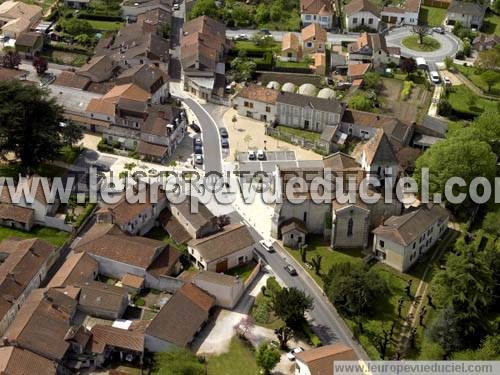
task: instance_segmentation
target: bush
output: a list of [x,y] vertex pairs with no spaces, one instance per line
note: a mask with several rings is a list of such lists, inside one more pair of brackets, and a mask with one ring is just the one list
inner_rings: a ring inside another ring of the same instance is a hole
[[463,50],[459,50],[456,54],[456,56],[455,54],[456,59],[460,60],[464,60],[465,59],[465,55]]
[[409,96],[413,87],[413,82],[411,81],[404,81],[403,86],[403,88],[401,94],[401,98],[402,100],[406,100]]
[[301,330],[304,334],[308,340],[309,344],[315,347],[318,347],[322,345],[321,341],[317,335],[314,332],[309,325],[307,321],[304,320],[301,325]]
[[136,297],[135,299],[134,297],[134,305],[138,307],[146,306],[145,305],[145,301],[144,299],[140,297]]
[[85,208],[83,213],[79,215],[79,216],[75,222],[74,225],[75,228],[79,228],[83,222],[91,213],[95,207],[96,205],[96,203],[88,203]]
[[274,277],[269,277],[267,280],[266,284],[267,290],[269,290],[271,294],[272,295],[273,295],[278,292],[282,289],[281,287]]
[[270,315],[270,311],[269,307],[265,302],[258,304],[256,307],[253,315],[256,322],[260,324],[267,324],[269,321]]
[[93,52],[88,49],[89,48],[84,48],[80,46],[67,44],[65,43],[51,43],[50,47],[53,51],[54,50],[65,52],[81,54],[84,54],[88,56],[92,56]]
[[110,145],[107,144],[104,139],[101,139],[97,146],[98,151],[114,154],[114,148]]
[[90,20],[103,21],[116,22],[120,22],[124,19],[120,16],[115,16],[104,13],[90,13],[86,11],[80,11],[77,16],[77,18],[82,19]]

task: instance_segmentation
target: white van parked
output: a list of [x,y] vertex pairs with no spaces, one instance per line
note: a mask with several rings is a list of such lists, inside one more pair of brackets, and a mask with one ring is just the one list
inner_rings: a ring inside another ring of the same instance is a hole
[[428,65],[425,59],[421,57],[417,57],[416,60],[417,68],[420,69],[428,70]]

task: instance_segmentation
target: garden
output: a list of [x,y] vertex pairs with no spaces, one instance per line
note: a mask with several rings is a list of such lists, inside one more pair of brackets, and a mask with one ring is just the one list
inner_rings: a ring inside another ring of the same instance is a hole
[[69,233],[55,229],[44,227],[36,226],[29,232],[19,230],[11,228],[4,227],[0,227],[0,241],[13,237],[25,239],[38,238],[44,240],[53,245],[59,247],[63,245],[69,237]]
[[487,70],[476,67],[465,66],[457,64],[454,64],[453,67],[470,80],[473,84],[479,88],[484,92],[493,95],[500,95],[500,72],[492,70]]
[[445,8],[433,7],[422,5],[420,8],[419,18],[419,22],[424,25],[429,25],[427,26],[433,27],[442,26],[446,15],[447,9]]
[[406,47],[412,50],[422,52],[430,52],[440,49],[440,43],[434,38],[428,35],[423,37],[421,44],[419,35],[410,35],[402,40],[402,44]]
[[468,120],[471,120],[482,113],[489,110],[497,110],[500,102],[483,98],[477,95],[465,85],[457,85],[459,86],[454,86],[447,92],[446,97],[440,102],[439,109],[441,115],[453,118]]

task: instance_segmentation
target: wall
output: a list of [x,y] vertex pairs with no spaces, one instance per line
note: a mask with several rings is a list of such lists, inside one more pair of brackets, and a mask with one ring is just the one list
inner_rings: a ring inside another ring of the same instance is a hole
[[[306,227],[309,233],[322,234],[324,229],[324,222],[325,214],[331,212],[331,203],[321,203],[317,204],[310,200],[306,200],[300,204],[293,204],[290,202],[284,200],[279,214],[280,218],[280,223],[287,219],[294,218],[304,221]],[[306,220],[304,220],[304,213],[306,213]]]
[[[379,20],[376,15],[371,14],[373,13],[362,11],[364,12],[359,12],[354,14],[349,17],[346,16],[346,28],[349,29],[353,29],[362,25],[364,25],[372,28],[376,30],[378,29]],[[373,19],[373,23],[369,25],[369,18]],[[357,23],[354,23],[354,18],[357,18]]]
[[[365,248],[368,243],[368,239],[370,224],[370,215],[369,211],[353,206],[349,207],[333,213],[332,226],[331,246],[334,248]],[[348,226],[350,218],[353,221],[352,234],[348,236]]]
[[[248,247],[235,252],[227,256],[222,257],[207,264],[207,270],[215,272],[217,263],[219,263],[227,258],[227,264],[228,270],[239,265],[246,263],[252,259],[253,259],[253,244]],[[244,257],[244,261],[240,264],[237,258]]]
[[158,278],[154,277],[148,273],[146,274],[146,278],[145,282],[147,287],[163,291],[170,293],[175,293],[183,284],[184,286],[184,281],[170,276],[161,276]]
[[224,285],[217,283],[212,282],[205,280],[194,278],[193,283],[200,288],[210,294],[216,298],[216,304],[224,308],[231,309],[236,305],[244,291],[243,283],[239,279],[234,285]]
[[169,342],[155,337],[150,335],[151,334],[146,333],[144,337],[144,347],[149,351],[154,353],[156,352],[171,351],[179,348],[177,346]]
[[[252,118],[261,121],[274,122],[276,115],[276,105],[247,99],[245,98],[237,97],[236,100],[237,109],[239,115]],[[245,102],[253,104],[253,108],[244,106]],[[269,112],[266,111],[266,107],[269,107]],[[263,119],[262,116],[266,116],[266,119]]]

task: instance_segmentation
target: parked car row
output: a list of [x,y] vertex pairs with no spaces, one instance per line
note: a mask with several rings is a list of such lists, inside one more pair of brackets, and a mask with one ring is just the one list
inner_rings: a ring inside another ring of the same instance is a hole
[[229,135],[227,130],[225,127],[221,127],[220,129],[219,127],[219,132],[221,139],[221,147],[224,149],[228,149],[229,147]]
[[261,160],[261,161],[266,159],[266,155],[264,151],[262,150],[255,151],[251,150],[249,151],[248,152],[248,160]]

